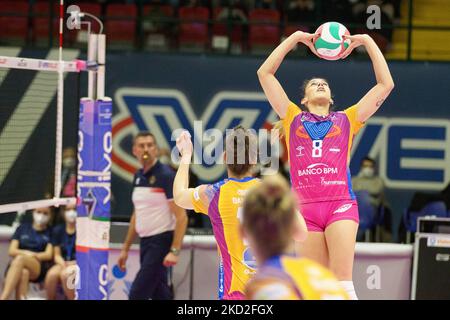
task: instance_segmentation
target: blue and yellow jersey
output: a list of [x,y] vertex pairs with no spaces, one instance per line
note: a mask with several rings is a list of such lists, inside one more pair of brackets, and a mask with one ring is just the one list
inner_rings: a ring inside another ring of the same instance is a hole
[[237,179],[229,178],[211,185],[205,185],[197,187],[192,194],[192,201],[194,210],[208,215],[211,221],[215,238],[217,242],[220,259],[219,278],[219,299],[243,299],[245,286],[251,275],[255,273],[256,269],[256,263],[253,255],[250,251],[247,245],[240,236],[240,225],[242,217],[242,208],[244,197],[249,189],[259,183],[259,179],[251,177],[247,177],[242,179]]
[[346,292],[339,282],[331,272],[317,263],[307,258],[301,258],[284,255],[274,257],[266,261],[259,269],[258,273],[249,282],[246,289],[246,297],[251,300],[348,300],[349,298]]

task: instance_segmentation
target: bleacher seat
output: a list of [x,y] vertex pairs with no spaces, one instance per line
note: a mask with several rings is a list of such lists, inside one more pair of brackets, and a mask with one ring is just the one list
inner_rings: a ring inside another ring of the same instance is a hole
[[271,49],[278,45],[280,41],[280,14],[277,10],[267,9],[255,9],[250,11],[249,16],[250,29],[249,30],[249,47],[252,52],[260,52],[261,49],[266,50],[269,48]]
[[[241,23],[232,21],[234,23],[230,26],[231,30],[229,30],[228,22],[223,20],[219,21],[218,18],[224,8],[222,7],[216,7],[213,11],[212,41],[213,48],[222,49],[227,49],[228,45],[228,42],[231,42],[232,49],[235,48],[241,51],[243,50],[243,31],[244,27]],[[226,46],[221,45],[226,43]],[[224,39],[226,41],[220,41]]]
[[[412,29],[411,58],[415,60],[450,60],[450,45],[448,41],[450,34],[450,30],[443,29],[439,30]],[[449,25],[450,17],[450,2],[439,0],[413,0],[413,13],[412,22],[413,26],[441,27],[445,27]],[[403,28],[396,28],[393,33],[393,40],[390,52],[386,56],[391,59],[406,59],[407,55],[408,41],[408,30]],[[409,17],[409,1],[401,1],[401,25],[407,25]]]
[[105,26],[106,38],[108,42],[108,46],[111,48],[129,48],[133,47],[135,42],[137,9],[134,4],[109,4],[106,9]]
[[444,201],[433,201],[424,206],[420,211],[413,211],[405,210],[403,217],[403,222],[405,226],[407,233],[407,238],[406,242],[409,243],[411,242],[411,235],[417,231],[417,219],[420,217],[430,216],[441,217],[447,217],[448,215],[446,205]]
[[209,10],[205,7],[181,7],[179,10],[180,27],[179,31],[178,40],[179,47],[182,49],[198,49],[202,50],[206,49],[209,37],[208,30]]
[[145,5],[143,8],[143,14],[142,16],[143,20],[142,25],[144,33],[145,39],[145,44],[144,44],[147,48],[158,49],[168,49],[171,45],[171,34],[170,21],[174,15],[174,10],[173,6],[169,5]]
[[28,22],[29,6],[28,2],[14,1],[3,1],[0,6],[0,43],[8,44],[22,45],[26,43],[28,35]]
[[[33,41],[35,45],[41,46],[47,46],[49,43],[49,37],[50,27],[49,22],[50,16],[49,1],[45,2],[38,2],[33,5],[32,10]],[[54,3],[53,8],[52,35],[54,44],[58,44],[57,39],[59,31],[59,4]]]

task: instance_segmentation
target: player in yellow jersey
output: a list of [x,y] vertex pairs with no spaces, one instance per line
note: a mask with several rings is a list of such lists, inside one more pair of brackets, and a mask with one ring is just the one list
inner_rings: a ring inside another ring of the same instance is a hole
[[[219,299],[243,299],[244,286],[256,269],[254,257],[247,245],[242,239],[239,231],[243,198],[249,188],[259,183],[259,179],[253,178],[250,172],[257,159],[257,145],[256,138],[250,131],[238,126],[226,138],[224,155],[227,166],[228,178],[213,184],[206,184],[193,188],[188,188],[189,182],[189,169],[193,148],[189,133],[185,130],[177,140],[177,146],[182,158],[174,182],[173,190],[175,203],[180,206],[187,209],[193,209],[197,212],[207,214],[211,221],[215,238],[217,242],[220,259],[219,276]],[[238,163],[238,155],[241,151],[243,163]]]
[[248,240],[250,246],[254,252],[258,266],[258,272],[248,283],[246,287],[246,298],[254,300],[295,300],[299,299],[308,300],[349,299],[348,295],[335,276],[329,270],[309,258],[295,257],[292,236],[298,232],[296,202],[287,182],[279,175],[265,177],[261,184],[249,190],[244,201],[242,232],[244,238]]

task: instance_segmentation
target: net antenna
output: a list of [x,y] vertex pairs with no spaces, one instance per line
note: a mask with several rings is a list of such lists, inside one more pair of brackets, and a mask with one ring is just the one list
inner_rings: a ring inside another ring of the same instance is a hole
[[67,21],[66,25],[69,30],[77,29],[81,29],[81,25],[87,25],[88,33],[89,34],[91,34],[91,22],[89,21],[82,21],[82,18],[87,17],[88,17],[94,20],[99,24],[100,28],[99,33],[102,34],[103,32],[103,24],[101,20],[95,16],[89,13],[85,12],[81,12],[80,8],[76,5],[70,5],[67,9],[67,13],[71,14]]
[[[104,87],[105,89],[105,66],[106,44],[106,39],[103,33],[103,22],[98,17],[86,12],[82,12],[79,6],[75,5],[70,5],[66,11],[70,16],[67,20],[66,25],[69,30],[73,30],[75,29],[80,30],[83,25],[87,25],[88,35],[88,59],[84,67],[88,72],[88,98],[93,99],[103,99],[105,96]],[[92,22],[89,20],[82,20],[87,17],[95,21],[99,24],[99,34],[92,33]]]

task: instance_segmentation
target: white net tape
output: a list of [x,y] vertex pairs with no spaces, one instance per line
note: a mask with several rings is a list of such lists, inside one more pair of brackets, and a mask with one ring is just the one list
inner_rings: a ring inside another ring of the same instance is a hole
[[[55,60],[47,60],[27,58],[16,57],[12,57],[0,56],[0,68],[21,69],[41,71],[59,72],[59,61]],[[78,61],[70,61],[72,62],[63,61],[63,72],[77,72],[83,70],[84,62],[76,60]]]

